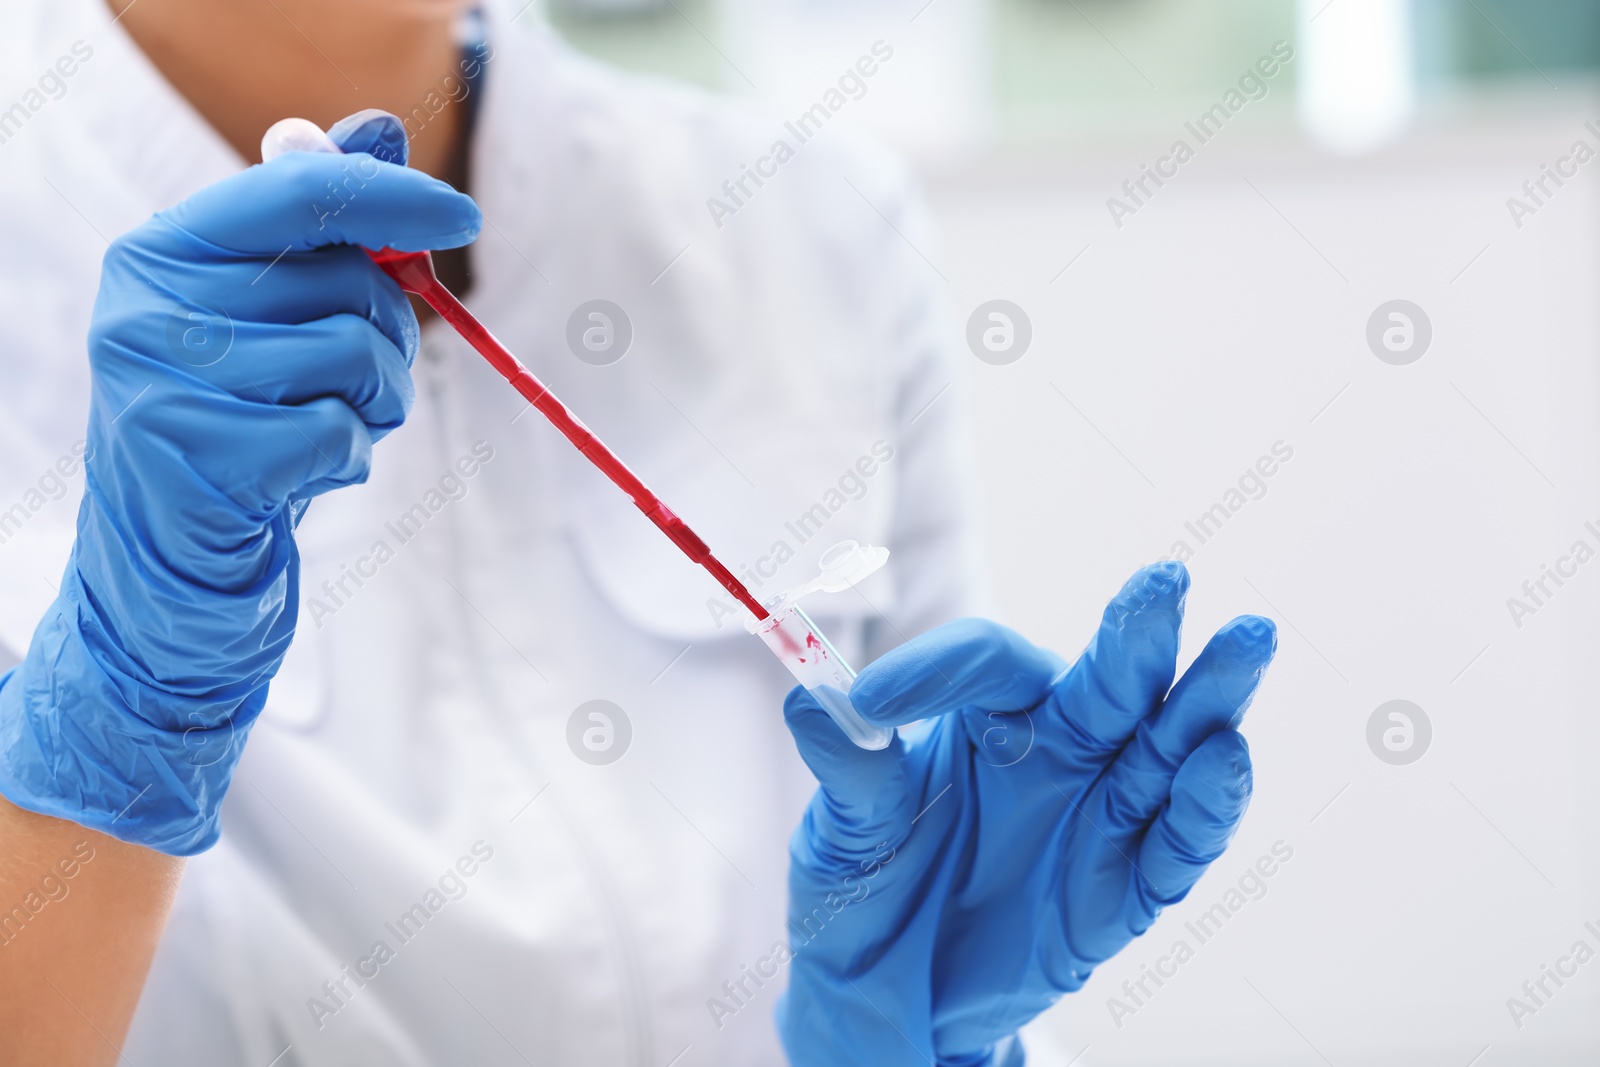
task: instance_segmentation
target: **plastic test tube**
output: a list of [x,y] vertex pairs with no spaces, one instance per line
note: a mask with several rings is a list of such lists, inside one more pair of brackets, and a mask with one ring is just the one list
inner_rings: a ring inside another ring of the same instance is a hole
[[874,750],[885,748],[893,737],[893,729],[871,724],[853,707],[847,695],[857,674],[798,605],[791,604],[776,610],[766,620],[753,624],[754,631],[797,680],[824,709],[855,745],[863,749]]

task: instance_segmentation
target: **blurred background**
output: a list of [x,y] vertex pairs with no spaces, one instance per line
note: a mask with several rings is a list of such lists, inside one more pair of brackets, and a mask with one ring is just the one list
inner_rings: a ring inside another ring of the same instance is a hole
[[[549,19],[580,49],[627,68],[699,84],[797,115],[877,40],[895,54],[821,136],[855,126],[899,148],[918,170],[939,238],[917,247],[942,283],[963,372],[947,398],[969,412],[995,614],[1063,653],[1081,647],[1104,601],[1139,563],[1176,554],[1192,568],[1191,635],[1250,610],[1280,621],[1281,655],[1245,726],[1258,763],[1256,802],[1233,848],[1186,901],[1035,1028],[1036,1064],[1587,1066],[1600,1063],[1600,963],[1574,948],[1600,951],[1600,739],[1592,678],[1600,632],[1600,366],[1595,307],[1600,258],[1594,154],[1600,150],[1600,4],[1572,0],[550,0]],[[969,323],[1012,326],[1010,348],[965,350]]]

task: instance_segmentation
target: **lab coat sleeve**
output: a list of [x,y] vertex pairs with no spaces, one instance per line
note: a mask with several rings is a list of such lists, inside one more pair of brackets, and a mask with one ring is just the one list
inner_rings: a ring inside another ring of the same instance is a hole
[[974,481],[964,405],[965,389],[955,334],[944,298],[946,283],[935,269],[941,257],[923,202],[909,181],[901,181],[896,198],[883,207],[886,222],[877,251],[884,263],[884,290],[892,304],[893,364],[897,375],[892,396],[892,445],[896,475],[889,542],[894,553],[895,605],[886,615],[869,623],[865,637],[868,662],[911,637],[955,618],[981,611],[981,572],[976,549]]

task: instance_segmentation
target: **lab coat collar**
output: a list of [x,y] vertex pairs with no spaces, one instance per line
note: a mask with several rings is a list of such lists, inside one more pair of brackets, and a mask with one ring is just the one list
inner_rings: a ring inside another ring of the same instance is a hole
[[36,42],[37,61],[48,64],[80,40],[93,50],[93,58],[83,64],[75,78],[96,83],[90,91],[68,95],[80,129],[103,157],[107,175],[114,175],[126,195],[148,203],[152,210],[162,210],[246,165],[244,160],[162,75],[105,5],[103,0],[67,0],[42,7]]

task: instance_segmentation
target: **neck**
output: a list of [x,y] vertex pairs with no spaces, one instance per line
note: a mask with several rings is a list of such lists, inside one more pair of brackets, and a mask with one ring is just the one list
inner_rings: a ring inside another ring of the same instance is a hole
[[[422,108],[427,97],[446,98],[445,79],[460,77],[459,56],[451,25],[464,4],[453,0],[379,0],[105,0],[131,36],[165,77],[248,162],[259,162],[259,138],[274,121],[289,116],[305,117],[325,128],[346,115],[368,107],[382,108],[404,117]],[[463,109],[449,105],[412,132],[411,166],[446,180],[458,181]]]

